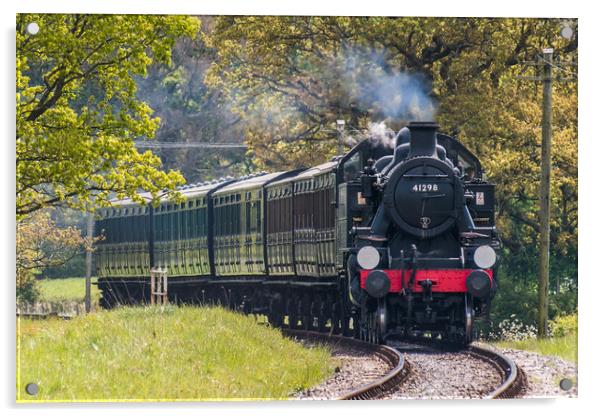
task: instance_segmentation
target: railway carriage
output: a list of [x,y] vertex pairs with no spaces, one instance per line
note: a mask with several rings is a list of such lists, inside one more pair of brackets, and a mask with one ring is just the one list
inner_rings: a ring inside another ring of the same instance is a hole
[[128,200],[116,201],[111,208],[101,210],[95,233],[104,236],[95,254],[103,307],[144,302],[150,299],[149,268],[164,267],[169,277],[169,300],[177,303],[216,303],[247,313],[265,314],[273,325],[323,329],[330,326],[332,331],[355,332],[356,336],[379,343],[394,334],[432,333],[463,343],[471,342],[473,318],[487,313],[496,289],[495,268],[499,244],[494,219],[494,186],[484,180],[480,161],[456,139],[438,132],[434,123],[413,123],[399,132],[392,147],[368,138],[343,155],[316,167],[276,173],[264,173],[181,187],[182,202],[162,201],[157,207],[137,205]]

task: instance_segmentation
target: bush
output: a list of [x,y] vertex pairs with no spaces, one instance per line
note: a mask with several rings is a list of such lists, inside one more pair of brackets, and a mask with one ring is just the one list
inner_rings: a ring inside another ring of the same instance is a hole
[[519,319],[515,315],[511,315],[509,319],[505,319],[499,322],[497,325],[483,331],[480,335],[481,338],[488,340],[496,340],[519,341],[528,340],[537,336],[537,328],[533,325],[526,324]]
[[572,334],[576,334],[578,331],[578,323],[577,314],[575,313],[570,315],[564,316],[560,316],[551,321],[550,324],[551,335],[554,337],[559,337],[566,336]]
[[45,278],[53,279],[57,278],[61,278],[80,277],[85,276],[86,271],[85,260],[86,255],[83,253],[75,256],[63,265],[52,267],[47,268],[43,271],[41,275]]
[[17,283],[16,290],[16,298],[19,303],[23,302],[30,303],[34,303],[38,298],[40,293],[36,281],[32,275],[25,277],[20,277]]

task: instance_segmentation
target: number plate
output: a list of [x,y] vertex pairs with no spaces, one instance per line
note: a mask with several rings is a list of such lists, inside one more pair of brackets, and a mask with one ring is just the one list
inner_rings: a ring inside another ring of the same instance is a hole
[[434,192],[439,191],[439,189],[438,184],[429,183],[425,184],[416,184],[410,189],[414,192]]

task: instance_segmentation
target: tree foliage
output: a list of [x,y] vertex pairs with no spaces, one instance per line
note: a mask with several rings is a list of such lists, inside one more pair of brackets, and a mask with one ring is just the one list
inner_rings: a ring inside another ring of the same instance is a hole
[[86,248],[91,246],[94,242],[88,242],[86,238],[82,237],[79,230],[74,227],[58,228],[47,211],[40,210],[19,220],[17,224],[16,243],[16,262],[17,300],[33,301],[36,296],[35,282],[34,280],[35,274],[47,268],[62,266]]
[[[244,133],[241,128],[240,117],[230,112],[230,102],[221,89],[209,88],[204,80],[207,69],[215,59],[215,50],[206,46],[201,37],[179,39],[172,49],[172,58],[170,64],[156,63],[150,66],[146,77],[138,80],[139,97],[151,106],[162,122],[156,132],[155,140],[160,143],[207,144],[218,145],[222,143],[243,143]],[[253,168],[250,160],[246,157],[244,148],[207,148],[189,147],[185,147],[159,149],[154,151],[162,160],[165,167],[179,169],[188,182],[195,182],[233,175],[249,173]],[[201,18],[203,32],[211,31],[214,17],[206,16]]]
[[[427,97],[437,104],[436,117],[444,132],[454,134],[480,157],[490,180],[497,184],[498,224],[506,253],[502,271],[507,279],[532,283],[536,269],[539,227],[538,212],[541,130],[541,86],[517,77],[538,75],[538,67],[523,64],[536,61],[544,47],[553,47],[562,60],[573,65],[557,65],[554,70],[557,76],[571,78],[577,67],[577,26],[572,40],[566,40],[559,35],[561,21],[554,19],[332,17],[226,17],[218,18],[215,29],[205,39],[216,51],[217,59],[209,71],[206,81],[227,93],[246,127],[248,142],[255,151],[255,163],[262,167],[283,168],[321,163],[334,154],[338,144],[333,121],[343,117],[351,127],[361,131],[371,122],[386,121],[393,129],[416,117],[430,118],[411,111],[411,105],[401,106],[409,93],[419,98],[421,92],[430,91]],[[576,288],[577,240],[577,81],[555,84],[553,116],[552,243],[552,284],[559,278],[562,288]],[[427,100],[418,103],[418,107],[429,104]]]
[[[136,199],[139,189],[150,191],[155,198],[162,189],[172,190],[184,180],[176,171],[162,172],[160,159],[150,152],[138,153],[132,140],[139,138],[152,138],[160,121],[152,115],[152,109],[136,97],[137,87],[134,76],[144,76],[151,62],[169,62],[173,43],[181,36],[194,36],[200,26],[197,18],[173,16],[21,14],[17,16],[16,44],[17,56],[17,147],[17,171],[16,210],[18,218],[48,206],[66,205],[83,209],[93,195],[98,205],[106,204],[111,193]],[[24,29],[29,22],[36,22],[40,28],[38,35],[28,35]]]

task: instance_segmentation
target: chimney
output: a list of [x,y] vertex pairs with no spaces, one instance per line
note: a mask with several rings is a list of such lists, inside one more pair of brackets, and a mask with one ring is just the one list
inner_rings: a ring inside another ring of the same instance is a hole
[[410,122],[408,127],[410,131],[410,148],[409,157],[426,156],[433,157],[437,156],[436,150],[437,144],[436,133],[439,127],[438,123],[432,122]]

